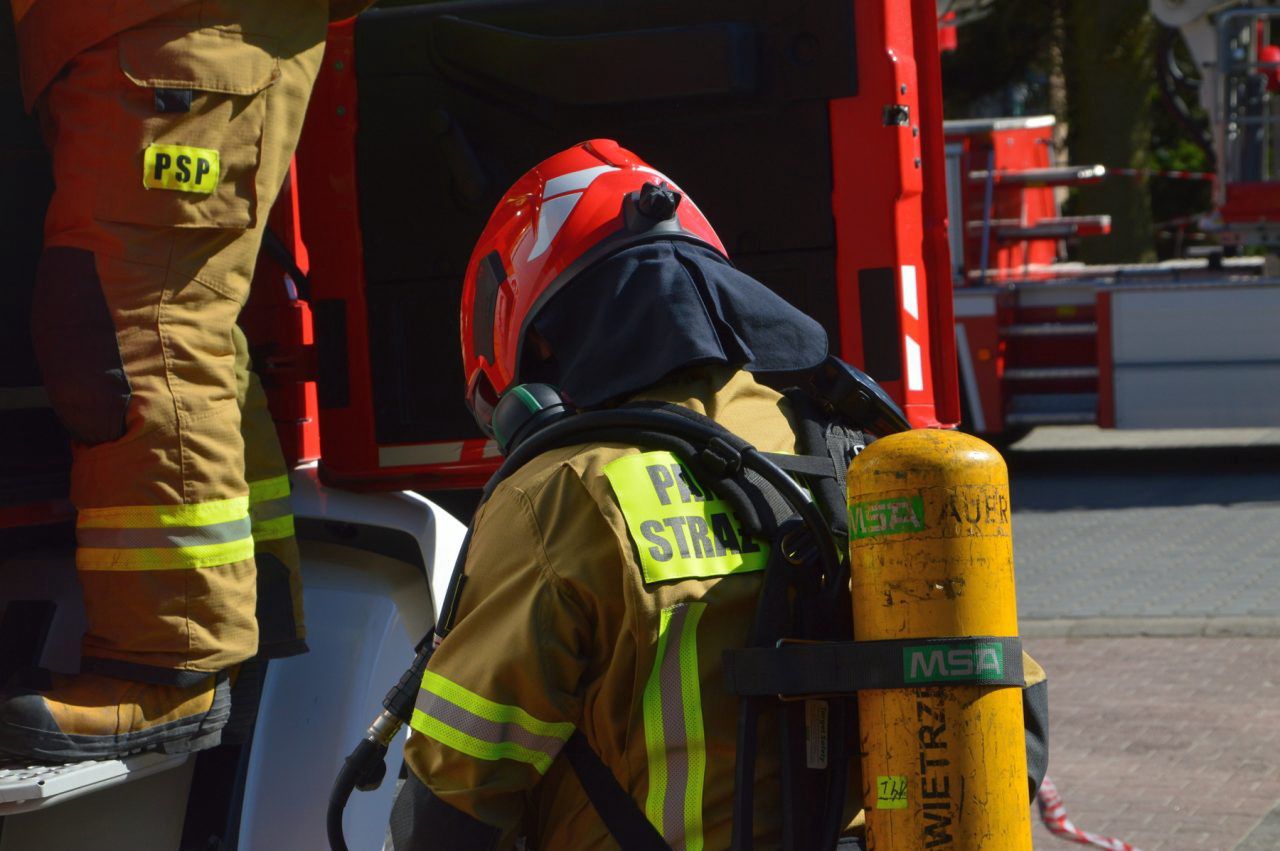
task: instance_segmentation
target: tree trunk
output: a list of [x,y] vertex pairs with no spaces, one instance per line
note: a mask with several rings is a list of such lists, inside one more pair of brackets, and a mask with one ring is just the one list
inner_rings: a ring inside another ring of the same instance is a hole
[[[1151,134],[1151,109],[1155,93],[1153,43],[1154,29],[1146,0],[1066,0],[1064,64],[1067,88],[1068,142],[1072,163],[1101,163],[1111,168],[1146,168],[1150,160]],[[1110,263],[1154,259],[1154,236],[1148,180],[1114,177],[1079,190],[1075,210],[1078,215],[1111,214],[1113,230],[1109,236],[1082,239],[1078,254],[1083,261]]]

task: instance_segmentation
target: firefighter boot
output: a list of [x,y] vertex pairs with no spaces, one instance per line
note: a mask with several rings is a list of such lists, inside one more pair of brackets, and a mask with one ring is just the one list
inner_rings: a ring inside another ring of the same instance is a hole
[[230,713],[230,680],[226,672],[213,675],[194,687],[149,684],[84,673],[73,676],[54,674],[52,687],[46,690],[12,689],[0,697],[0,757],[59,762],[116,758],[136,752],[156,750],[172,753],[195,751],[217,746]]

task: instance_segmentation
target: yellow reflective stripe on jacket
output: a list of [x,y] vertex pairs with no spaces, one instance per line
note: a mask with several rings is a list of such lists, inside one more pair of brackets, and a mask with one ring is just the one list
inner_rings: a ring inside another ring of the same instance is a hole
[[253,539],[247,536],[244,540],[228,544],[178,548],[108,549],[78,547],[76,555],[77,569],[84,571],[121,571],[187,569],[212,567],[246,560],[254,556]]
[[80,511],[77,518],[77,568],[88,571],[121,571],[186,569],[216,566],[245,560],[253,556],[252,524],[248,512],[248,497],[183,505],[92,508]]
[[658,646],[653,669],[643,692],[643,706],[649,785],[645,808],[646,816],[673,849],[688,851],[703,851],[702,804],[706,762],[705,730],[702,712],[696,638],[697,627],[707,603],[685,603],[661,611]]
[[288,475],[281,476],[249,483],[250,494],[249,499],[253,538],[258,542],[291,537],[295,533],[293,516],[290,499],[290,488]]
[[531,765],[540,773],[545,773],[574,730],[573,723],[541,721],[519,707],[495,703],[429,670],[424,675],[411,723],[414,729],[453,749],[478,759],[488,760],[511,759]]
[[200,526],[232,521],[248,516],[249,497],[236,498],[199,503],[153,506],[135,506],[81,509],[77,516],[77,528],[151,528],[173,526]]
[[745,535],[741,524],[726,503],[698,484],[686,467],[670,452],[656,451],[621,457],[607,464],[604,469],[621,508],[631,536],[636,546],[645,581],[649,583],[687,578],[705,578],[764,570],[768,556],[768,546]]
[[291,492],[289,478],[287,474],[271,478],[248,483],[250,504],[253,505],[267,501],[289,496]]
[[252,537],[257,542],[261,542],[281,539],[291,537],[295,535],[294,517],[289,515],[261,521],[255,518],[252,525]]

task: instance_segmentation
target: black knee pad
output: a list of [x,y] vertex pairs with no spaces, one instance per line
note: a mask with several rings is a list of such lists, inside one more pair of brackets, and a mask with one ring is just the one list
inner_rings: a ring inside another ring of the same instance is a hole
[[269,552],[257,551],[255,555],[257,578],[257,593],[256,614],[259,630],[259,651],[263,658],[273,659],[297,655],[307,651],[305,640],[299,638],[297,625],[294,614],[290,571],[283,561]]
[[93,253],[83,249],[56,247],[44,250],[39,265],[31,315],[32,337],[44,383],[54,410],[76,442],[93,445],[116,440],[124,434],[131,389],[121,358],[115,329],[97,272]]
[[480,821],[437,798],[412,770],[408,768],[406,779],[394,803],[390,821],[392,847],[397,851],[424,851],[428,849],[449,849],[453,851],[491,851],[498,847],[501,831]]

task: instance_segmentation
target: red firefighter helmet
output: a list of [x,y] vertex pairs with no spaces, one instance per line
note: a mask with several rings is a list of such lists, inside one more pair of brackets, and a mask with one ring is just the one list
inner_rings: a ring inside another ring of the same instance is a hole
[[465,277],[461,305],[461,338],[467,402],[482,429],[491,434],[492,411],[502,393],[520,381],[518,371],[529,320],[570,280],[594,262],[625,247],[644,242],[669,239],[690,240],[728,255],[707,219],[674,182],[610,139],[598,139],[580,143],[543,161],[514,184],[495,208],[472,254]]

